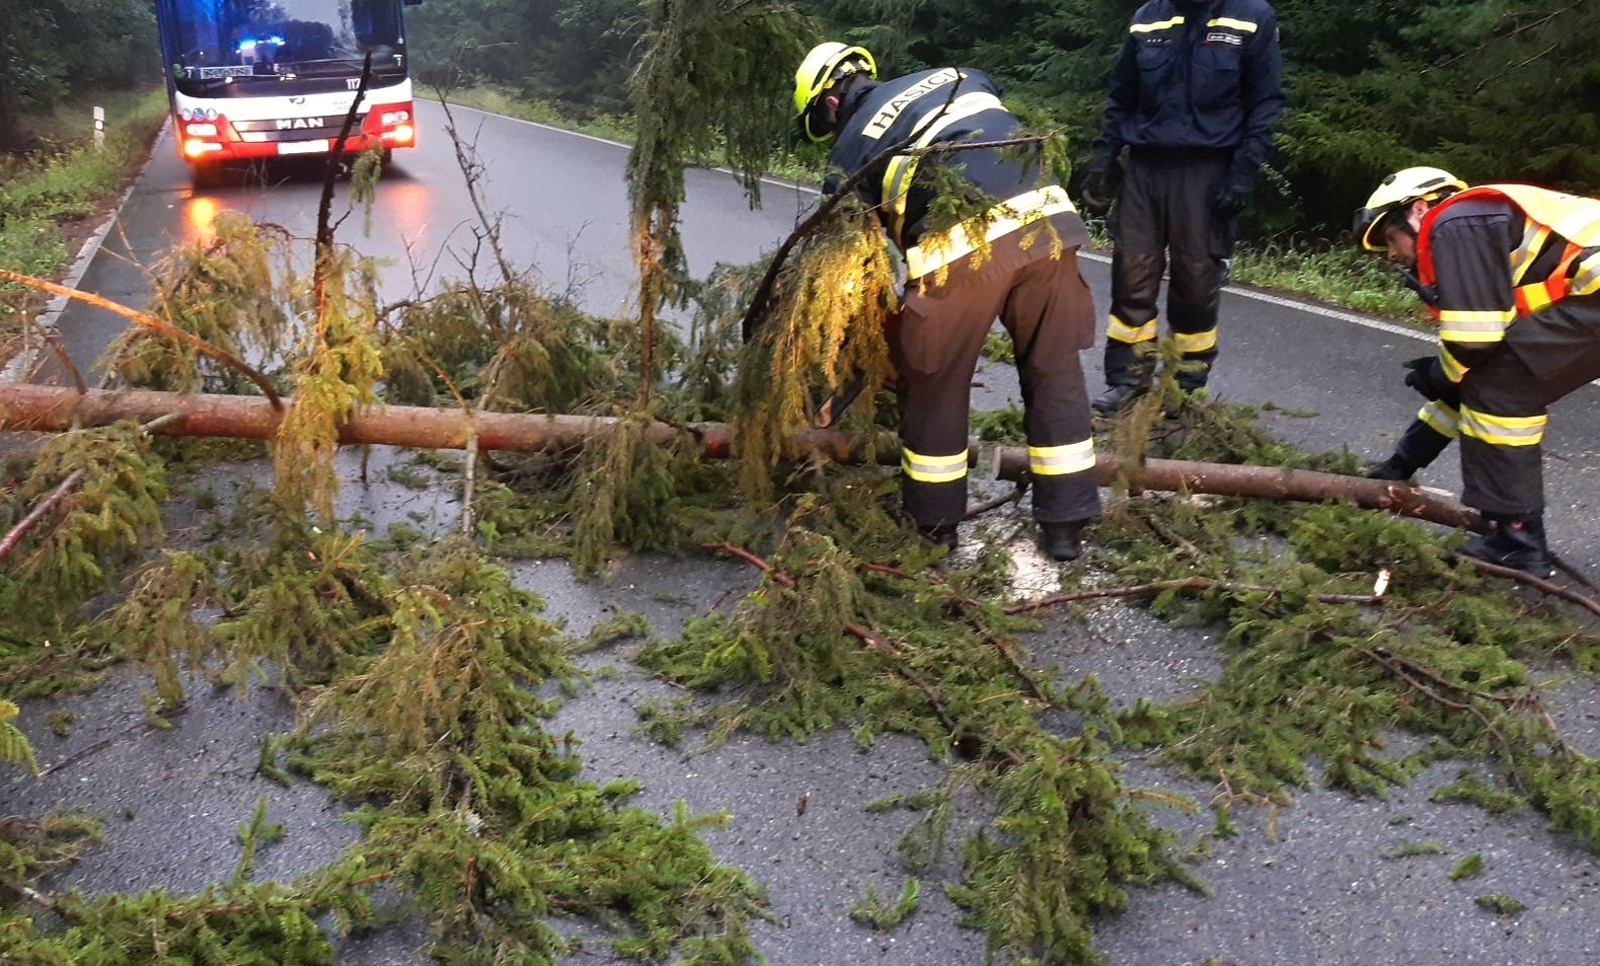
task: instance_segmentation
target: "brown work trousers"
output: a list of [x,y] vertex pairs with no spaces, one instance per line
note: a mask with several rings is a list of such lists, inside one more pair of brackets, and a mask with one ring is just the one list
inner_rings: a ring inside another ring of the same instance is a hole
[[[953,264],[942,287],[929,275],[908,285],[902,324],[890,347],[899,371],[900,436],[905,449],[922,456],[953,457],[967,452],[971,381],[985,340],[997,315],[1013,341],[1025,412],[1024,427],[1030,447],[1062,446],[1089,440],[1092,435],[1089,401],[1078,353],[1093,346],[1095,317],[1092,296],[1078,269],[1076,248],[1063,249],[1053,258],[1047,241],[1027,247],[1010,235],[997,240],[980,268],[972,269],[970,257]],[[1042,522],[1085,520],[1099,515],[1100,501],[1093,467],[1082,472],[1033,478],[1033,517]],[[916,523],[924,527],[955,524],[965,517],[967,478],[931,484],[908,477],[903,478],[903,506]]]

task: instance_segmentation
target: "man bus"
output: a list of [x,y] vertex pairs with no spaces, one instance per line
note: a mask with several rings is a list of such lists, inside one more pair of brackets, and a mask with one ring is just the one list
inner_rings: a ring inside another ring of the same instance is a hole
[[209,183],[223,164],[253,159],[330,154],[360,88],[364,65],[370,55],[372,71],[343,151],[354,154],[377,148],[385,152],[415,145],[414,114],[402,9],[422,0],[157,0],[156,5],[178,151],[191,166],[196,184]]

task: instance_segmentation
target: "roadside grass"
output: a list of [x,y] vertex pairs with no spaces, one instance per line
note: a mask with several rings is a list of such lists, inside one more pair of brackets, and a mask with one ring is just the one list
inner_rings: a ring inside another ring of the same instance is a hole
[[[1397,321],[1422,324],[1422,304],[1404,284],[1400,276],[1380,255],[1320,239],[1307,239],[1290,242],[1274,241],[1239,244],[1230,264],[1231,282]],[[1105,218],[1086,217],[1093,248],[1109,253],[1113,246]]]
[[632,143],[636,136],[636,121],[627,115],[601,114],[585,117],[577,117],[564,113],[560,107],[548,101],[525,99],[502,87],[487,85],[456,88],[443,92],[436,88],[423,88],[419,85],[423,97],[515,118],[618,141]]
[[1294,294],[1360,312],[1415,322],[1420,316],[1420,304],[1416,296],[1406,288],[1398,274],[1381,256],[1354,248],[1331,248],[1325,242],[1310,246],[1277,244],[1241,246],[1232,263],[1232,281],[1247,285]]
[[[137,93],[118,92],[86,97],[46,115],[27,119],[38,143],[35,150],[25,155],[0,158],[0,268],[36,277],[58,280],[75,251],[74,239],[86,233],[85,220],[104,209],[147,156],[150,143],[165,118],[165,98],[159,87]],[[26,319],[45,303],[44,295],[12,284],[0,283],[0,346],[18,337]],[[93,142],[92,105],[105,106],[108,121],[104,149],[96,149]]]

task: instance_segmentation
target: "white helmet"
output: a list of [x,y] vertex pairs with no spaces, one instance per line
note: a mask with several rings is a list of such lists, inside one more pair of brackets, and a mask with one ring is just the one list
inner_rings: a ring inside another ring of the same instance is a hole
[[1383,235],[1389,215],[1408,209],[1417,200],[1435,202],[1467,188],[1467,184],[1443,169],[1426,166],[1415,166],[1393,173],[1386,177],[1369,197],[1364,207],[1355,212],[1354,229],[1363,248],[1369,251],[1380,252],[1387,248]]

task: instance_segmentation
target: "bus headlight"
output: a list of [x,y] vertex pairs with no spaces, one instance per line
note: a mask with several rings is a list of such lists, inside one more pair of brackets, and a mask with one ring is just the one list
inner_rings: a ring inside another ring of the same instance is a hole
[[185,140],[183,151],[185,156],[190,159],[197,159],[207,154],[223,151],[223,146],[218,143],[191,138]]

